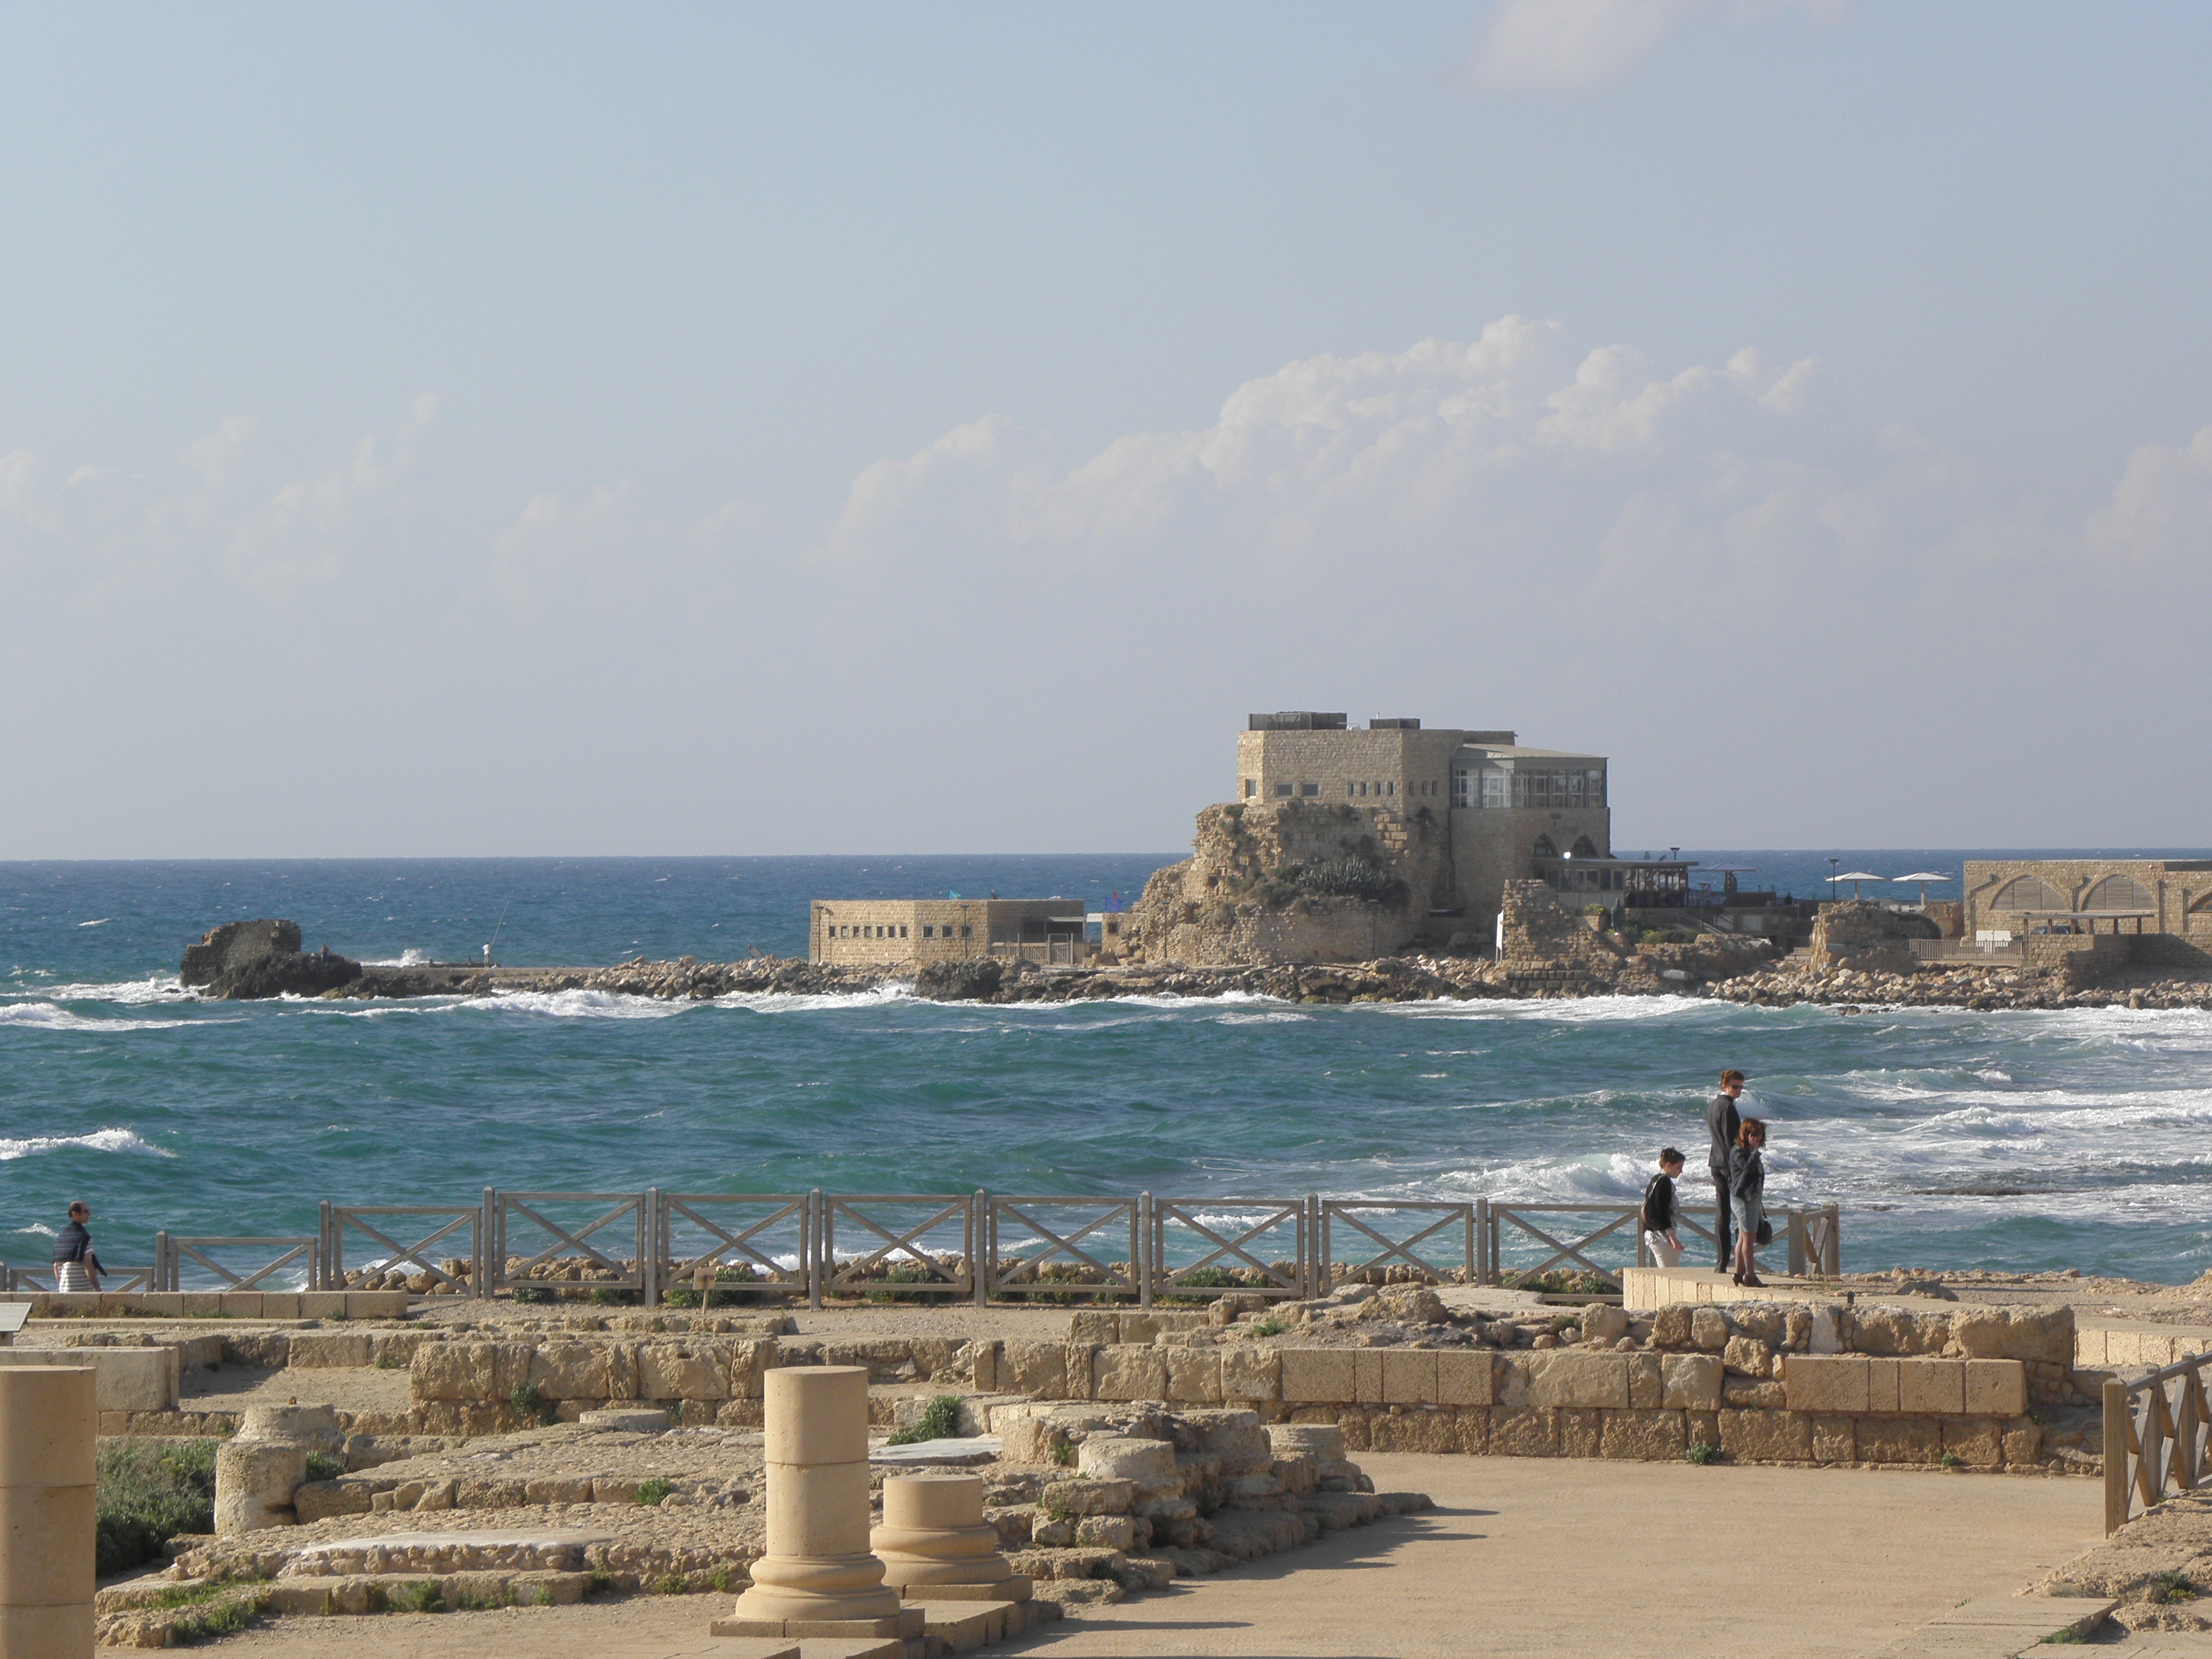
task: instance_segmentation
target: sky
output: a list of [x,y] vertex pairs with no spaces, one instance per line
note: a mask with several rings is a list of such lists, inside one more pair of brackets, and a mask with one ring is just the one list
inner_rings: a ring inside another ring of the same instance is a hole
[[1609,755],[1616,843],[1739,847],[2201,845],[2212,842],[2212,7],[1760,0],[1527,0],[1373,6],[1115,5],[0,5],[0,858],[1170,851],[1233,786],[1235,733],[1250,711],[1307,708],[1518,732],[1524,743]]

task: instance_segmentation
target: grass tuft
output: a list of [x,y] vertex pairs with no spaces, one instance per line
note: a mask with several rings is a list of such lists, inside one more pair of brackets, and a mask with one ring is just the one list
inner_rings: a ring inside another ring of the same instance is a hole
[[160,1558],[167,1539],[183,1534],[207,1534],[213,1530],[216,1440],[108,1439],[100,1443],[95,1467],[95,1565],[103,1577]]
[[1711,1443],[1698,1442],[1688,1446],[1685,1452],[1686,1460],[1698,1466],[1706,1466],[1719,1462],[1724,1455],[1722,1448]]
[[675,1490],[672,1482],[663,1477],[654,1477],[640,1484],[635,1490],[635,1501],[641,1506],[657,1506]]
[[889,1444],[902,1445],[957,1437],[963,1401],[958,1395],[945,1394],[932,1398],[917,1425],[890,1436]]
[[2196,1599],[2199,1593],[2197,1588],[2185,1573],[2176,1571],[2166,1571],[2154,1575],[2150,1583],[2151,1601],[2163,1604],[2179,1603]]

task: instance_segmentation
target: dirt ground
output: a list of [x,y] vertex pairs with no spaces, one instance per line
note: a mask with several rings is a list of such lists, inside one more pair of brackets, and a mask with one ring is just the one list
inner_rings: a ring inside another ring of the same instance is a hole
[[[1455,1659],[1474,1650],[1607,1659],[1646,1643],[1717,1659],[1843,1659],[1885,1646],[1967,1597],[2010,1595],[2100,1540],[2100,1489],[2092,1482],[1921,1471],[1844,1470],[1370,1455],[1360,1460],[1382,1488],[1429,1492],[1438,1509],[1333,1535],[1311,1547],[1046,1627],[1008,1650],[1063,1659],[1183,1654],[1353,1659]],[[642,1597],[572,1608],[282,1621],[221,1644],[221,1651],[264,1656],[377,1655],[379,1659],[690,1659],[744,1650],[705,1638],[706,1622],[727,1610],[725,1596]]]

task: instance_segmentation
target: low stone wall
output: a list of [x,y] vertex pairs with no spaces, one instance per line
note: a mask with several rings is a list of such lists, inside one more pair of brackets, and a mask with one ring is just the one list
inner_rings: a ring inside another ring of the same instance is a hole
[[374,1291],[350,1290],[341,1291],[264,1292],[261,1291],[108,1292],[85,1293],[13,1292],[0,1295],[0,1303],[31,1304],[30,1318],[167,1318],[212,1316],[258,1319],[404,1319],[415,1297],[404,1291]]

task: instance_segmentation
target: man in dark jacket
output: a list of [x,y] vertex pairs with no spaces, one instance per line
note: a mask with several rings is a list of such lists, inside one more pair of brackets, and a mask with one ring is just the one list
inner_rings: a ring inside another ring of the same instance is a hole
[[1737,1105],[1746,1079],[1741,1070],[1727,1069],[1720,1074],[1720,1091],[1709,1106],[1707,1116],[1710,1136],[1709,1170],[1714,1180],[1717,1209],[1716,1235],[1718,1249],[1717,1271],[1729,1272],[1734,1270],[1734,1234],[1729,1188],[1729,1159],[1741,1122]]

